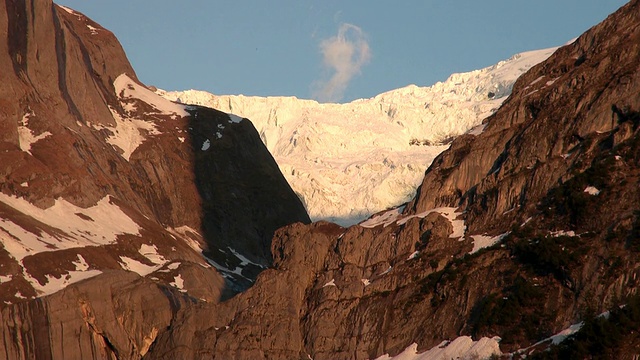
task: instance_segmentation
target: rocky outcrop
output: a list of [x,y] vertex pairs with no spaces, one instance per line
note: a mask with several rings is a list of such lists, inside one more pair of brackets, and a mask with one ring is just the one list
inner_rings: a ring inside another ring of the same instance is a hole
[[0,2],[0,23],[8,25],[0,40],[0,209],[0,310],[3,321],[0,330],[0,358],[19,359],[123,358],[136,359],[145,355],[159,333],[165,332],[180,309],[204,303],[216,303],[251,285],[259,272],[271,264],[270,241],[277,228],[294,222],[310,222],[303,206],[285,180],[250,122],[213,109],[174,103],[159,97],[139,82],[115,36],[80,13],[45,0],[23,2],[8,0]]
[[640,100],[635,92],[639,85],[638,72],[640,28],[637,14],[629,11],[620,11],[610,16],[607,20],[591,29],[572,43],[557,50],[550,58],[519,78],[515,84],[513,94],[496,114],[486,119],[486,126],[480,135],[460,138],[452,144],[450,151],[437,159],[428,171],[415,199],[407,208],[407,212],[419,212],[442,205],[458,205],[462,198],[468,208],[483,202],[482,216],[487,223],[499,218],[505,211],[535,204],[550,188],[572,176],[570,171],[584,166],[578,165],[593,151],[587,146],[602,134],[625,131],[620,120],[622,111],[632,111],[640,108]]

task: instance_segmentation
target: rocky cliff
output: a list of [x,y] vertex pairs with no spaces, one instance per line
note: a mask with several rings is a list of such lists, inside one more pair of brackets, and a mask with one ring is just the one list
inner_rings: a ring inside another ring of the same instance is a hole
[[[397,354],[415,342],[419,353],[434,346],[447,347],[443,340],[466,336],[494,344],[500,336],[499,348],[491,352],[535,352],[542,345],[527,347],[580,321],[587,313],[598,313],[624,303],[638,288],[638,208],[640,72],[640,0],[631,2],[519,78],[510,97],[495,114],[489,117],[480,131],[458,137],[430,166],[416,197],[405,207],[387,210],[349,229],[328,223],[289,226],[279,230],[272,243],[274,267],[262,273],[252,288],[225,303],[185,309],[151,347],[147,358],[267,358],[360,359]],[[623,352],[613,357],[634,356]]]
[[[536,352],[552,340],[551,336],[592,314],[625,304],[638,288],[640,141],[640,0],[634,0],[518,79],[507,101],[474,132],[457,137],[429,168],[415,198],[405,206],[384,211],[348,229],[325,221],[311,224],[248,121],[210,109],[173,103],[159,98],[140,84],[130,70],[93,65],[86,76],[61,76],[71,64],[95,64],[98,56],[90,43],[112,35],[82,15],[41,0],[22,5],[8,0],[3,5],[12,35],[1,43],[4,65],[13,70],[1,74],[15,91],[3,95],[2,185],[0,233],[3,245],[0,277],[3,300],[0,354],[8,358],[73,358],[362,359],[432,350],[442,354],[466,347],[468,358]],[[34,47],[40,27],[59,27],[56,39]],[[613,358],[632,358],[638,340],[628,334],[631,341]],[[50,64],[58,70],[50,86],[35,89],[31,81],[51,79]],[[227,300],[229,285],[245,288],[255,279],[254,285]],[[84,108],[82,91],[93,92],[94,102]],[[57,56],[40,69],[46,50]],[[124,59],[119,46],[105,45]],[[68,83],[87,82],[76,88]]]
[[139,82],[115,36],[80,13],[45,0],[27,1],[0,1],[0,23],[7,29],[0,37],[0,201],[0,295],[2,323],[0,330],[0,359],[141,358],[158,334],[166,329],[178,309],[203,302],[215,302],[251,285],[259,272],[271,264],[270,241],[277,228],[295,222],[309,223],[308,215],[249,121],[207,108],[177,104],[159,97]]

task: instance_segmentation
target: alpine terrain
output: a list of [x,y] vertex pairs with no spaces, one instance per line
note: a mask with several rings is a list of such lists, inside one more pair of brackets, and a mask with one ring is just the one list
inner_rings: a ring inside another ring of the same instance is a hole
[[452,75],[444,82],[439,82],[430,87],[418,87],[414,85],[384,93],[370,99],[362,99],[346,104],[321,104],[312,100],[303,100],[292,97],[277,97],[217,96],[203,91],[191,90],[175,92],[156,91],[165,98],[182,103],[204,105],[251,119],[259,132],[262,140],[273,155],[287,180],[305,204],[312,220],[329,220],[344,226],[354,224],[377,212],[409,201],[414,195],[427,167],[439,153],[446,149],[453,138],[466,132],[482,130],[482,120],[495,111],[511,92],[513,84],[520,75],[552,54],[555,48],[518,54],[487,68],[466,73]]
[[[6,30],[0,38],[0,310],[0,359],[390,359],[581,358],[636,359],[640,354],[640,127],[640,0],[633,0],[570,43],[560,48],[522,54],[489,68],[453,77],[430,88],[409,87],[341,106],[286,98],[219,97],[197,92],[171,93],[147,87],[139,81],[114,35],[80,13],[45,0],[0,2],[0,22]],[[322,220],[311,223],[301,197],[315,218],[340,219],[340,225]],[[295,184],[293,191],[280,170]],[[246,117],[255,117],[258,131]]]

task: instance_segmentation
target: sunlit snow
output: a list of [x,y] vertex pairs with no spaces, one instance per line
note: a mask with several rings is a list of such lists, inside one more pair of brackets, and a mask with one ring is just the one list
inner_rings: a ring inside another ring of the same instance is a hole
[[470,235],[473,240],[473,248],[470,253],[471,254],[475,253],[483,248],[490,247],[498,243],[505,237],[510,233],[508,232],[497,236],[477,235]]
[[331,279],[331,280],[323,285],[323,289],[325,287],[331,286],[335,286],[334,287],[336,286],[335,281],[335,279]]
[[464,220],[458,219],[458,217],[463,214],[460,212],[456,212],[457,208],[451,207],[441,207],[439,208],[431,209],[424,212],[418,214],[405,217],[397,221],[398,224],[401,225],[413,218],[423,218],[430,214],[434,212],[438,213],[446,218],[451,222],[453,229],[452,235],[451,233],[449,238],[454,238],[463,239],[466,231],[466,226]]
[[186,290],[184,288],[184,280],[181,275],[182,274],[178,274],[178,275],[174,277],[174,281],[169,284],[179,289],[182,292],[186,292]]
[[31,111],[23,116],[19,126],[18,127],[19,145],[22,151],[26,152],[32,155],[31,150],[31,146],[38,141],[52,135],[51,133],[47,131],[37,135],[34,135],[33,131],[28,127],[29,118],[34,115]]
[[302,199],[313,220],[327,219],[347,226],[366,219],[372,214],[405,203],[413,197],[427,167],[439,153],[448,148],[447,142],[452,137],[469,132],[478,136],[485,128],[481,121],[495,111],[510,94],[513,83],[523,73],[552,54],[556,48],[518,54],[487,68],[466,73],[452,75],[445,81],[426,87],[411,85],[381,94],[369,99],[361,99],[345,104],[321,104],[315,101],[286,97],[217,96],[203,91],[190,90],[179,92],[157,91],[167,98],[184,103],[208,106],[232,114],[250,119],[258,131],[262,140],[274,157],[287,180]]
[[600,194],[600,190],[593,186],[589,186],[585,188],[584,191],[585,192],[591,195],[596,196]]
[[98,270],[89,270],[89,266],[81,255],[78,255],[78,260],[72,263],[76,266],[76,270],[73,270],[59,277],[51,275],[45,275],[46,280],[44,284],[42,284],[23,269],[23,274],[25,278],[32,286],[35,289],[39,296],[45,296],[54,293],[63,289],[69,285],[101,274],[102,272]]
[[422,353],[417,352],[418,345],[415,343],[406,348],[403,352],[393,357],[386,355],[377,358],[376,360],[448,360],[453,359],[466,360],[485,359],[494,355],[501,355],[499,344],[500,338],[496,337],[492,338],[483,337],[477,341],[468,336],[462,336],[450,341],[443,341],[438,345]]
[[109,196],[105,197],[94,206],[85,209],[74,205],[62,199],[57,199],[51,208],[41,209],[23,199],[0,193],[0,201],[13,208],[17,211],[40,222],[47,226],[26,229],[8,219],[0,218],[0,238],[5,249],[17,260],[21,260],[26,256],[55,249],[62,249],[109,244],[115,242],[118,235],[125,234],[139,235],[139,226],[116,205],[112,204]]
[[[116,127],[103,126],[94,124],[93,127],[97,129],[108,129],[112,134],[106,139],[108,143],[122,150],[122,156],[128,161],[132,153],[146,140],[146,136],[160,134],[155,124],[148,118],[150,115],[179,116],[188,116],[189,114],[186,110],[184,105],[174,103],[160,96],[143,86],[138,84],[125,74],[120,74],[113,83],[116,94],[125,113],[123,116],[117,109],[110,107],[113,118],[116,123]],[[137,106],[136,102],[142,102],[147,104],[154,108],[155,112],[146,112],[144,117],[140,118],[136,117]]]

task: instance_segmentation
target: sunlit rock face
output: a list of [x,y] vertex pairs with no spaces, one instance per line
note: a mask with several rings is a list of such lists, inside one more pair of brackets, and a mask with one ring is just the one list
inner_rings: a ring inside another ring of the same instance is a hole
[[122,49],[113,34],[80,13],[45,0],[26,2],[3,1],[0,5],[0,20],[8,29],[0,39],[0,179],[0,304],[3,320],[1,353],[3,358],[139,358],[145,354],[159,332],[168,327],[178,309],[187,305],[218,301],[252,285],[258,273],[271,264],[270,242],[276,228],[295,222],[310,222],[304,207],[285,180],[250,121],[204,107],[179,105],[155,94],[138,81]]

